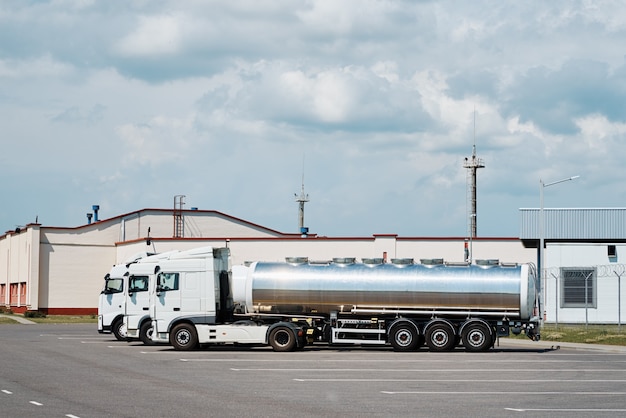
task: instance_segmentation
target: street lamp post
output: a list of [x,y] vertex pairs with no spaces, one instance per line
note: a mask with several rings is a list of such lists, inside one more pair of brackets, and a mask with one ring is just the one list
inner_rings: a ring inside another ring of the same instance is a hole
[[[544,183],[540,178],[540,210],[539,219],[540,227],[539,233],[540,237],[539,248],[539,261],[540,289],[543,301],[543,305],[540,309],[539,314],[543,322],[543,316],[541,310],[541,308],[545,309],[545,305],[546,301],[545,296],[545,286],[544,263],[544,252],[545,230],[544,205],[544,188],[568,181],[571,181],[580,177],[577,175],[571,177],[548,183]],[[557,305],[554,309],[558,309]]]

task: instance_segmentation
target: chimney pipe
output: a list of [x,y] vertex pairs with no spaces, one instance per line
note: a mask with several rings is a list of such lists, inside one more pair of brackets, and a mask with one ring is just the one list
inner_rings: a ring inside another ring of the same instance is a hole
[[98,222],[99,221],[98,216],[98,212],[100,208],[99,205],[93,205],[92,208],[94,212],[94,222]]
[[87,213],[86,216],[87,216],[88,224],[91,224],[93,214],[92,216],[92,213]]

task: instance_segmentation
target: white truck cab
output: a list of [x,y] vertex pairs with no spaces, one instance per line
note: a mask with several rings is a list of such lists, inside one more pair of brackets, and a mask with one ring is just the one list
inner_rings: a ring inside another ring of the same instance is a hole
[[125,291],[128,272],[128,268],[126,264],[119,264],[112,267],[110,271],[105,277],[104,287],[99,297],[98,310],[98,333],[113,333],[116,339],[121,340],[126,340],[126,330],[123,321],[125,311],[126,297]]

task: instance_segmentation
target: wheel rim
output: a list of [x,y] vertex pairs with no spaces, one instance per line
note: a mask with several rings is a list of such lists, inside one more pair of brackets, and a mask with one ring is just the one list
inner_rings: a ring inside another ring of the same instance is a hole
[[274,340],[278,346],[283,347],[287,346],[289,344],[291,337],[288,331],[282,330],[278,330],[275,335]]
[[405,329],[402,329],[395,333],[394,340],[397,345],[402,347],[406,347],[410,346],[413,340],[413,334],[409,331]]
[[184,329],[177,332],[176,337],[176,341],[179,345],[184,346],[188,344],[189,344],[191,337],[190,333],[188,330]]
[[432,333],[431,338],[432,345],[438,348],[446,347],[448,343],[450,338],[449,333],[442,329],[437,329]]
[[468,350],[473,351],[482,351],[488,349],[491,345],[493,341],[493,337],[487,326],[482,324],[472,324],[467,327],[466,331],[463,332],[463,344]]
[[472,329],[468,334],[467,339],[468,343],[473,347],[477,348],[483,346],[486,340],[486,337],[483,331],[479,329]]
[[118,327],[118,332],[122,337],[126,337],[127,335],[127,331],[126,327],[122,322]]

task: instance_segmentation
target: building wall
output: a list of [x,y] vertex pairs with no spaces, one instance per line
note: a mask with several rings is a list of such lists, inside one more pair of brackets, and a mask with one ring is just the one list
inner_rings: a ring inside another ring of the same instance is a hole
[[80,245],[74,246],[63,244],[42,244],[42,282],[47,284],[40,294],[41,300],[39,309],[50,314],[60,313],[67,314],[85,314],[94,313],[98,303],[98,296],[102,288],[102,279],[106,273],[115,262],[115,246]]
[[[461,238],[447,238],[399,237],[394,234],[383,234],[366,237],[318,237],[313,235],[305,238],[295,234],[283,234],[245,221],[212,211],[184,211],[185,238],[173,239],[173,211],[148,209],[74,228],[43,227],[39,225],[29,225],[18,233],[11,232],[0,237],[0,284],[5,284],[7,298],[13,288],[25,294],[14,304],[0,300],[0,304],[11,304],[14,311],[39,310],[53,314],[96,314],[98,297],[102,288],[104,276],[114,264],[124,262],[138,253],[189,249],[203,246],[230,247],[233,265],[254,261],[283,261],[285,257],[304,256],[312,260],[330,260],[337,257],[354,257],[359,261],[364,258],[412,258],[417,262],[423,258],[442,258],[447,261],[459,262],[465,259],[465,244],[472,248],[473,259],[497,259],[508,262],[535,262],[536,250],[524,248],[520,240],[513,238],[477,238],[470,243]],[[147,246],[148,228],[151,238]]]
[[17,312],[23,312],[33,306],[38,307],[39,275],[38,271],[39,261],[39,227],[23,228],[19,231],[12,231],[4,236],[4,239],[0,239],[0,305],[12,305]]
[[[622,312],[626,310],[626,280],[622,280],[626,274],[626,265],[622,264],[626,253],[626,243],[549,243],[544,253],[544,260],[546,269],[545,316],[547,323],[617,323],[626,319],[626,313]],[[596,281],[587,283],[587,292],[595,292],[595,307],[589,302],[587,306],[563,307],[563,268],[578,268],[582,270],[593,269]],[[608,257],[607,245],[616,245],[617,257]]]
[[[356,238],[352,237],[340,238],[316,237],[304,238],[243,238],[191,240],[154,239],[148,247],[144,240],[128,243],[119,243],[117,249],[117,262],[123,262],[142,252],[148,251],[161,253],[172,250],[184,250],[206,245],[217,247],[229,247],[231,251],[231,260],[234,265],[255,261],[284,261],[286,257],[308,257],[312,260],[330,260],[337,257],[355,257],[359,261],[363,258],[383,258],[386,252],[387,259],[398,258],[412,258],[417,262],[424,258],[442,258],[446,261],[455,262],[464,262],[464,238],[398,238],[394,236],[374,236],[369,238]],[[514,238],[480,238],[472,243],[474,259],[498,259],[503,262],[514,262],[523,263],[536,261],[536,250],[524,248],[521,242]]]

